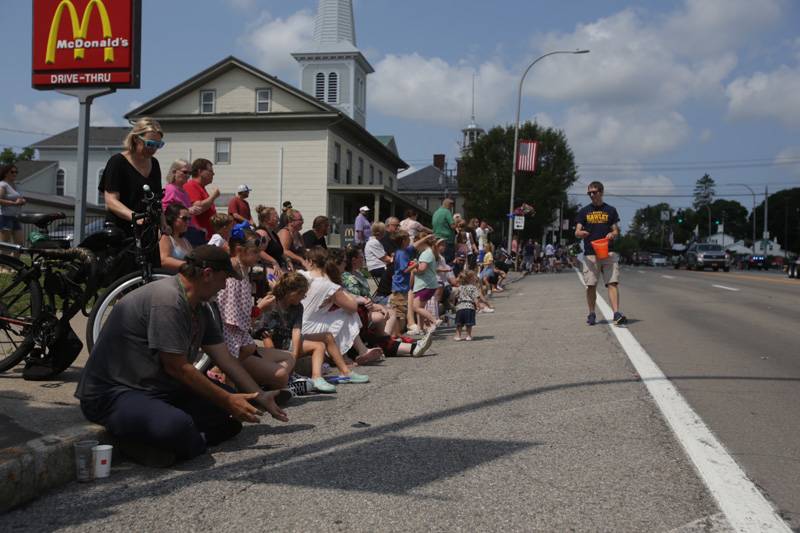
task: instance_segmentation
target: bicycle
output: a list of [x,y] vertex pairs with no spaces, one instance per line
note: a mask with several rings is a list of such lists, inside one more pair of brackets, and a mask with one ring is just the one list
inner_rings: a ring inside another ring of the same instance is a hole
[[[79,355],[83,345],[68,322],[79,312],[89,317],[86,339],[90,350],[115,297],[121,297],[119,286],[131,288],[171,274],[159,269],[153,269],[147,258],[155,249],[161,212],[160,200],[146,186],[143,212],[133,214],[134,237],[129,237],[120,228],[110,225],[88,237],[75,248],[69,248],[69,240],[49,238],[48,225],[66,216],[62,213],[20,215],[21,222],[34,224],[38,229],[35,242],[29,247],[0,242],[0,250],[23,256],[27,261],[8,255],[0,255],[0,373],[9,370],[25,359],[27,363],[22,376],[28,380],[47,380],[66,370]],[[134,255],[139,271],[130,272],[130,254]],[[103,287],[110,287],[101,297],[96,297]],[[95,300],[90,313],[86,308]]]

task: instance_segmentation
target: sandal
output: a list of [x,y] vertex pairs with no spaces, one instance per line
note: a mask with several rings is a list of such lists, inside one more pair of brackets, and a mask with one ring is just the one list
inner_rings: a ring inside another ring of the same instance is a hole
[[368,350],[364,353],[356,357],[355,361],[358,365],[362,365],[366,364],[380,360],[383,353],[381,349],[376,347]]

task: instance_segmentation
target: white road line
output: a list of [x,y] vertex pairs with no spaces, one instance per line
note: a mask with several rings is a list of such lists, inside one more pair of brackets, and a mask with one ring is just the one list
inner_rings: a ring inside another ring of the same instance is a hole
[[712,284],[712,286],[718,288],[730,291],[738,292],[741,290],[740,289],[729,287],[722,285]]
[[641,274],[645,274],[645,272],[641,270],[637,270],[637,272]]
[[[754,531],[775,531],[790,532],[789,528],[770,503],[747,476],[716,437],[668,379],[627,328],[609,326],[628,356],[658,407],[730,524],[735,531],[747,532]],[[610,324],[614,314],[603,298],[597,295],[597,307]],[[584,283],[580,273],[576,270],[579,280]]]
[[660,277],[667,279],[675,279],[675,276],[667,275],[663,275]]

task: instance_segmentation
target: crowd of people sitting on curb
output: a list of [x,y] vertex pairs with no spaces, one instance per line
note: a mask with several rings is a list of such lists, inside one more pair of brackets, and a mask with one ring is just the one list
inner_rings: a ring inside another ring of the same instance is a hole
[[[353,243],[341,249],[327,248],[326,237],[331,227],[327,216],[317,216],[304,234],[304,215],[286,201],[280,210],[259,204],[253,212],[247,200],[251,189],[241,184],[226,213],[216,213],[213,163],[207,159],[177,160],[169,167],[163,192],[163,219],[157,261],[176,276],[154,281],[126,295],[115,305],[100,334],[82,374],[76,393],[86,418],[107,428],[125,455],[145,464],[165,466],[197,455],[240,432],[242,422],[254,422],[265,411],[278,420],[288,420],[283,407],[293,395],[336,392],[338,385],[369,383],[365,367],[391,357],[419,357],[430,353],[434,333],[443,323],[455,325],[455,341],[472,341],[477,314],[494,312],[489,296],[502,290],[511,259],[496,253],[490,239],[492,227],[475,219],[467,221],[452,212],[453,202],[449,197],[433,215],[431,229],[422,225],[410,209],[402,221],[396,217],[370,222],[368,206],[360,208]],[[126,138],[126,151],[112,157],[100,183],[112,221],[130,229],[142,182],[161,194],[160,168],[154,154],[163,144],[163,133],[155,120],[141,119]],[[214,366],[202,374],[195,365],[202,351],[211,358]]]

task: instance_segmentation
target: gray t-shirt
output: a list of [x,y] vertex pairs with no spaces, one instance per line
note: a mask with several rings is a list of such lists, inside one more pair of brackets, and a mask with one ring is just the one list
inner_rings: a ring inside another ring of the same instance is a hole
[[201,305],[196,311],[192,311],[181,287],[178,275],[149,283],[133,291],[115,305],[102,330],[81,376],[75,396],[83,401],[109,400],[121,393],[132,389],[145,391],[170,393],[184,387],[166,373],[160,361],[159,352],[186,354],[189,361],[194,362],[202,345],[222,344],[224,340],[219,325],[215,322],[209,305]]
[[[21,197],[20,193],[10,184],[5,181],[0,181],[0,188],[2,198],[9,201],[14,201]],[[22,208],[20,205],[0,205],[0,215],[17,217],[20,215]]]

